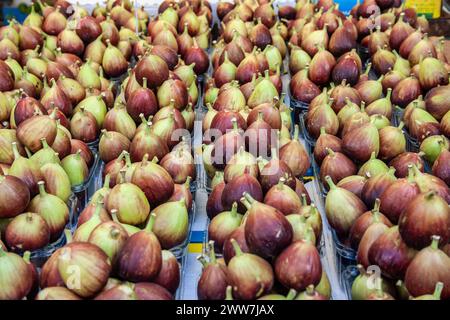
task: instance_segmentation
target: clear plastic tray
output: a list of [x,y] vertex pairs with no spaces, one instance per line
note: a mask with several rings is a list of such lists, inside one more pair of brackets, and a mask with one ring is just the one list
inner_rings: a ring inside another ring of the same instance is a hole
[[316,143],[316,139],[310,136],[306,126],[306,121],[307,111],[304,111],[298,115],[300,129],[305,140],[309,145],[312,149],[314,147]]
[[98,153],[98,147],[100,138],[97,138],[97,139],[91,142],[85,144],[87,144],[87,145],[93,153]]
[[370,56],[368,48],[363,46],[359,44],[357,44],[357,52],[360,57],[363,64],[364,65],[370,60]]
[[185,251],[180,258],[177,258],[178,261],[180,265],[180,281],[179,286],[174,295],[174,300],[182,300],[182,295],[184,291],[184,281],[186,270],[187,251],[187,247],[183,250]]
[[77,214],[79,214],[84,208],[88,202],[89,199],[97,189],[95,185],[95,177],[97,176],[99,168],[99,163],[100,161],[98,153],[93,152],[94,160],[93,164],[90,169],[88,178],[86,180],[83,184],[72,187],[72,191],[78,199]]

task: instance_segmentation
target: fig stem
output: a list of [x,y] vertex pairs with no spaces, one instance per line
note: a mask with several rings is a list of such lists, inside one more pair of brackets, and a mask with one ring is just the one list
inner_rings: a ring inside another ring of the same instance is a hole
[[212,240],[211,239],[208,243],[209,257],[211,265],[212,264],[216,264],[217,262],[215,252],[214,245],[214,241]]
[[360,264],[358,264],[357,267],[358,270],[361,275],[366,275],[366,271],[364,267]]
[[232,286],[227,286],[226,291],[226,296],[225,300],[233,300],[232,291]]
[[108,174],[105,176],[104,185],[103,183],[103,188],[108,189],[110,189],[110,174]]
[[238,206],[237,202],[233,202],[231,213],[232,216],[235,217],[237,216],[237,210]]
[[301,200],[302,206],[306,206],[308,205],[307,202],[307,197],[305,193],[302,193],[301,196]]
[[328,184],[330,188],[330,190],[336,189],[337,188],[335,184],[331,178],[331,177],[327,175],[325,178],[325,179]]
[[315,290],[315,289],[314,285],[310,284],[312,285],[308,285],[306,289],[306,294],[309,296],[314,296]]
[[29,264],[30,262],[31,252],[29,251],[25,251],[23,255],[23,258],[25,261],[26,262]]
[[12,147],[15,160],[16,159],[20,158],[21,156],[18,150],[17,143],[18,142],[12,142]]
[[45,182],[43,181],[38,181],[38,185],[40,197],[43,197],[47,195],[47,193],[45,189]]
[[408,175],[407,179],[409,183],[413,183],[415,181],[414,178],[415,176],[413,166],[414,165],[410,164],[408,166]]
[[203,255],[199,255],[197,258],[197,260],[201,263],[203,267],[206,267],[208,264],[204,256]]
[[103,207],[103,197],[104,196],[100,195],[98,200],[97,201],[94,213],[94,216],[99,217],[100,215],[101,210]]
[[240,200],[243,205],[248,209],[252,208],[251,207],[251,204],[244,198],[246,197],[242,197]]
[[297,295],[297,291],[294,289],[290,289],[286,297],[286,300],[293,300]]
[[149,220],[145,228],[146,231],[148,232],[152,232],[153,227],[155,222],[156,215],[153,213],[151,213]]
[[327,147],[326,150],[329,156],[330,155],[332,157],[336,156],[335,155],[334,151],[330,148]]
[[439,282],[436,283],[435,289],[433,295],[436,300],[440,300],[442,291],[443,291],[443,287],[444,287],[443,283],[439,281]]
[[249,193],[245,192],[244,191],[243,195],[246,200],[247,201],[251,204],[252,204],[256,201],[255,200]]
[[237,242],[233,237],[230,241],[233,247],[235,252],[235,256],[241,256],[243,254],[241,249],[238,243]]
[[187,189],[189,190],[191,181],[192,180],[191,176],[188,176],[184,184]]
[[431,246],[432,248],[437,250],[439,249],[438,247],[440,239],[440,236],[436,235],[433,235],[432,237],[432,241]]

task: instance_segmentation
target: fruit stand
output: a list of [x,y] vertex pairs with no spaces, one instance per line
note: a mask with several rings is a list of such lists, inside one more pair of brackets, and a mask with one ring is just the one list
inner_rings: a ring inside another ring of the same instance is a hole
[[[88,0],[24,1],[22,17],[10,13],[0,32],[0,275],[0,299],[72,300],[85,299],[110,300],[434,300],[450,298],[450,97],[448,47],[444,38],[432,35],[428,18],[414,10],[414,1],[381,0],[341,1],[191,0],[140,1],[110,0],[101,5]],[[434,7],[432,17],[439,15]]]

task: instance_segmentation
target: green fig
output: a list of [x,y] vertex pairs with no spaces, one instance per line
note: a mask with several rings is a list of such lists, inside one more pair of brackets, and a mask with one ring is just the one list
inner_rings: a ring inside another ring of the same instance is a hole
[[109,221],[98,224],[92,231],[87,241],[97,246],[105,252],[109,258],[114,267],[118,254],[124,245],[129,236],[125,228],[119,224],[113,221]]
[[322,275],[321,279],[319,283],[315,288],[315,290],[321,294],[329,299],[331,298],[331,286],[326,272],[324,271],[322,271]]
[[106,207],[110,214],[113,209],[117,209],[117,217],[120,222],[134,226],[139,225],[146,221],[150,212],[150,205],[143,191],[137,186],[131,183],[125,182],[115,185],[107,197]]
[[406,138],[402,129],[405,123],[401,122],[398,127],[387,126],[379,130],[380,141],[380,145],[379,158],[385,160],[393,159],[395,157],[405,152],[406,152]]
[[101,88],[101,83],[100,78],[96,71],[95,70],[91,65],[92,62],[89,59],[86,63],[81,66],[78,74],[77,77],[78,82],[85,88],[91,88],[100,90]]
[[55,152],[47,143],[45,138],[42,138],[41,140],[43,148],[38,151],[30,157],[30,160],[35,161],[38,165],[41,169],[45,164],[50,163],[60,164],[60,160],[58,156]]
[[370,116],[376,114],[378,114],[383,115],[389,119],[391,119],[392,115],[392,105],[391,101],[392,89],[388,87],[387,92],[387,93],[385,98],[381,98],[374,101],[367,105],[365,109],[366,113]]
[[115,105],[112,109],[107,112],[104,121],[103,128],[109,131],[115,131],[120,133],[127,137],[131,141],[135,135],[136,129],[136,125],[134,121],[127,111],[125,106],[120,103]]
[[10,68],[14,75],[14,78],[16,82],[20,81],[22,76],[23,72],[22,66],[14,59],[13,59],[9,56],[5,61],[5,62]]
[[283,61],[283,59],[280,52],[276,46],[270,45],[266,46],[266,47],[263,52],[268,62],[269,66],[269,70],[272,71],[276,72],[278,67],[278,66],[282,65]]
[[214,242],[218,251],[222,252],[223,245],[228,238],[240,225],[242,221],[243,216],[237,212],[237,203],[234,201],[231,211],[225,211],[220,213],[213,218],[210,223],[208,229],[208,238]]
[[112,45],[108,39],[107,42],[107,47],[104,53],[102,61],[102,65],[105,72],[108,76],[113,77],[117,77],[123,74],[127,71],[128,65],[127,61],[120,50],[116,47]]
[[399,72],[406,77],[407,77],[410,75],[411,71],[411,69],[409,61],[406,59],[405,59],[398,54],[396,50],[393,50],[393,52],[396,58],[394,65],[392,70]]
[[100,216],[101,209],[103,208],[104,202],[103,204],[103,199],[99,199],[96,204],[94,214],[86,221],[82,224],[77,226],[77,228],[74,233],[73,236],[73,240],[76,241],[83,242],[87,242],[93,230],[99,225],[103,222]]
[[83,106],[85,110],[90,112],[95,118],[97,122],[98,127],[102,129],[104,121],[107,113],[107,108],[105,103],[103,99],[103,95],[100,95],[96,96],[95,95],[87,97],[80,102],[74,110],[74,113],[80,110]]
[[72,187],[82,185],[88,177],[89,173],[89,169],[85,161],[81,155],[81,150],[78,150],[77,153],[66,156],[61,162],[61,164],[68,176],[70,180]]
[[367,210],[366,205],[356,195],[345,189],[336,186],[330,176],[325,177],[330,189],[327,194],[325,202],[325,209],[328,220],[332,228],[334,228],[339,237],[344,238],[347,236],[355,220]]
[[316,238],[312,228],[307,223],[307,215],[291,214],[286,216],[287,221],[288,220],[291,225],[293,229],[293,242],[296,241],[302,241],[306,239],[307,238],[314,244],[316,244]]
[[70,180],[67,174],[61,166],[60,163],[47,163],[41,167],[41,171],[45,185],[46,191],[51,194],[56,196],[66,203],[69,199],[72,193]]
[[297,291],[293,289],[292,289],[288,292],[287,296],[281,295],[283,294],[278,294],[274,293],[265,295],[257,299],[258,300],[294,300],[294,297],[295,299],[297,295]]
[[[84,54],[84,58],[89,61],[96,62],[94,63],[102,64],[103,56],[106,49],[106,45],[102,42],[103,33],[98,38],[87,45]],[[96,84],[98,83],[94,74],[91,73],[92,70],[86,69],[83,71],[84,75],[82,75],[83,78],[87,77],[84,83],[87,84],[91,83]],[[88,75],[92,75],[92,82]]]
[[38,186],[37,185],[38,181],[42,180],[42,174],[38,164],[23,156],[19,154],[17,143],[12,141],[12,147],[14,155],[14,161],[9,169],[8,174],[16,177],[22,180],[27,186],[30,191],[30,194],[33,195],[37,194],[38,190]]
[[117,209],[112,209],[111,211],[111,215],[113,219],[113,221],[117,223],[123,227],[126,231],[129,237],[136,233],[140,231],[141,231],[141,229],[135,226],[129,224],[121,223],[118,218],[117,215]]
[[268,103],[272,102],[274,97],[279,97],[278,91],[274,85],[269,78],[269,71],[266,69],[264,78],[256,85],[248,100],[247,104],[251,108],[255,107],[263,103]]
[[443,148],[446,150],[450,150],[450,146],[449,141],[444,135],[436,135],[425,138],[420,145],[420,149],[424,154],[424,158],[431,164],[433,164],[440,154]]
[[188,235],[188,225],[189,223],[188,212],[184,198],[180,200],[172,202],[167,202],[156,207],[151,213],[156,215],[153,230],[153,231],[157,237],[163,249],[170,249],[183,243],[186,239]]
[[377,279],[381,279],[382,283],[382,287],[383,291],[394,294],[395,290],[390,283],[386,281],[378,275],[373,274],[369,273],[364,269],[362,265],[358,265],[358,269],[360,273],[353,282],[351,290],[351,295],[353,300],[366,300],[371,293],[376,293],[376,289],[375,282]]
[[[100,198],[104,199],[105,204],[107,201],[107,199],[111,190],[110,185],[110,174],[106,174],[104,179],[104,183],[102,188],[98,189],[93,195],[90,200],[90,203],[97,203]],[[123,154],[119,157],[122,158],[123,158]]]
[[51,194],[47,193],[45,189],[45,181],[39,181],[38,184],[39,190],[39,194],[32,199],[27,209],[28,211],[38,213],[46,221],[48,226],[50,230],[50,235],[51,241],[57,240],[61,235],[65,227],[69,221],[69,209],[65,202],[56,196]]
[[181,65],[177,67],[174,71],[174,72],[185,84],[188,88],[194,83],[196,76],[195,72],[194,71],[195,63],[193,63],[189,65]]
[[389,169],[387,165],[381,160],[377,159],[375,155],[375,152],[372,152],[370,159],[361,166],[358,172],[358,175],[362,176],[366,176],[368,175],[372,177],[373,177],[379,174],[386,173]]

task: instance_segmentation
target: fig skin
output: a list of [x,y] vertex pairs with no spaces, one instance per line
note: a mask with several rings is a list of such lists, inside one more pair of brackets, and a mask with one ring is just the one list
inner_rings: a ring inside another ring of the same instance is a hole
[[180,266],[175,256],[171,252],[166,250],[162,250],[162,265],[159,273],[153,281],[158,284],[165,288],[173,294],[175,293],[179,286],[180,282]]
[[247,207],[248,211],[245,223],[245,238],[251,252],[253,252],[264,258],[272,258],[278,255],[285,247],[291,243],[293,236],[293,230],[291,225],[284,215],[283,213],[272,207],[259,202],[252,198],[248,193],[244,193],[245,200],[241,200]]
[[3,199],[0,202],[0,218],[12,218],[24,211],[28,205],[30,201],[30,193],[28,188],[26,184],[20,179],[14,176],[6,176],[0,175],[0,194]]
[[298,291],[304,291],[309,284],[318,285],[322,276],[322,267],[319,254],[315,246],[307,241],[300,240],[293,243],[284,250],[276,259],[274,263],[274,270],[278,281],[287,288],[292,288]]
[[239,246],[235,240],[231,238],[231,242],[235,251],[235,256],[228,262],[228,276],[230,284],[233,289],[233,297],[244,300],[252,300],[267,293],[272,289],[274,282],[274,277],[272,267],[267,261],[257,255],[249,253],[244,253],[240,250]]
[[[392,223],[397,223],[400,216],[406,207],[413,198],[420,193],[419,187],[415,181],[412,166],[410,166],[409,170],[409,174],[408,178],[402,178],[395,181],[388,187],[384,191],[380,196],[381,204],[380,210],[389,218]],[[398,201],[398,199],[403,199],[403,201]]]
[[410,264],[406,272],[405,279],[405,285],[411,295],[416,297],[426,294],[433,294],[436,283],[440,281],[445,285],[441,295],[441,299],[445,300],[450,298],[450,272],[449,274],[450,258],[438,248],[439,237],[435,235],[430,246],[423,249],[418,253]]
[[[61,278],[66,286],[72,291],[81,297],[88,298],[93,296],[100,291],[106,285],[111,269],[111,264],[106,254],[101,249],[94,245],[86,242],[72,242],[61,248],[61,252],[57,258],[57,269]],[[73,288],[70,287],[70,281],[72,281],[73,271],[73,267],[79,268],[80,276],[80,285]]]
[[222,195],[222,205],[225,210],[231,210],[234,202],[238,202],[238,212],[242,214],[246,212],[246,208],[240,201],[244,193],[248,193],[256,200],[262,202],[264,197],[263,196],[263,192],[261,186],[256,178],[247,173],[245,173],[242,175],[234,178],[226,184],[223,190]]
[[241,226],[232,232],[229,237],[225,240],[222,251],[224,260],[227,265],[229,262],[235,254],[235,251],[232,244],[231,239],[234,239],[238,244],[242,252],[246,253],[250,253],[250,249],[248,247],[245,237],[245,224],[241,224]]
[[385,224],[388,227],[392,227],[392,224],[386,216],[379,211],[380,202],[378,198],[374,207],[371,211],[367,211],[356,219],[350,230],[349,241],[352,248],[357,249],[360,242],[365,232],[368,228],[370,226],[376,222]]
[[372,123],[367,123],[354,130],[349,132],[343,137],[342,144],[344,152],[351,158],[359,162],[363,163],[370,159],[373,151],[377,156],[379,149],[379,134],[377,129]]
[[379,222],[375,222],[367,228],[359,244],[357,252],[357,262],[362,265],[366,268],[370,266],[369,258],[368,257],[368,253],[370,249],[373,244],[382,234],[390,228],[384,224]]
[[50,242],[50,230],[44,219],[39,214],[29,212],[27,213],[23,213],[15,217],[8,225],[5,232],[5,237],[7,245],[14,251],[29,250],[31,251],[43,248]]
[[154,223],[154,215],[152,214],[147,224],[146,229],[138,232],[129,237],[119,254],[117,259],[118,267],[118,272],[121,277],[129,281],[137,282],[142,281],[148,281],[154,279],[160,271],[162,263],[162,259],[161,246],[155,234],[151,231]]
[[380,267],[383,275],[391,279],[404,279],[406,270],[417,252],[413,249],[408,247],[402,239],[397,226],[391,227],[375,240],[370,247],[368,254],[369,262]]
[[340,238],[344,239],[348,236],[351,227],[356,219],[365,212],[367,211],[365,204],[354,194],[347,190],[336,186],[331,179],[331,177],[327,176],[326,180],[330,188],[330,190],[326,196],[325,205],[326,214],[331,227],[334,228],[337,234]]
[[209,252],[209,262],[207,262],[202,255],[197,258],[203,265],[203,269],[200,278],[198,282],[197,291],[197,296],[199,300],[224,300],[226,296],[226,289],[229,284],[228,273],[227,267],[217,261],[215,256],[214,247],[214,241],[210,241],[208,244]]
[[402,238],[408,246],[418,249],[421,249],[429,245],[431,241],[431,236],[435,235],[440,237],[441,244],[445,245],[450,238],[450,208],[444,199],[438,195],[433,191],[425,193],[421,193],[411,200],[408,205],[403,211],[399,219],[399,230]]
[[336,183],[349,176],[357,174],[357,168],[353,161],[348,158],[345,154],[339,152],[335,152],[328,148],[328,154],[323,160],[320,169],[320,175],[322,183],[326,184],[325,176],[330,176],[335,184]]
[[0,284],[2,288],[0,295],[0,300],[19,300],[24,298],[30,291],[33,285],[31,269],[29,267],[26,261],[20,256],[14,253],[6,252],[0,246],[0,265],[2,269],[2,279],[0,280]]

